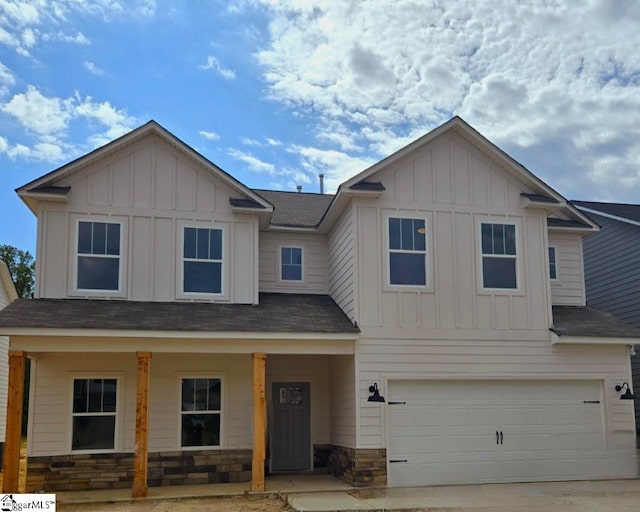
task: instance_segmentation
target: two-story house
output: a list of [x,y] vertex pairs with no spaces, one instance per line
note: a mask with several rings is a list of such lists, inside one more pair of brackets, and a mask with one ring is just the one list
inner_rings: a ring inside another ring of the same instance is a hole
[[[589,304],[613,314],[619,319],[640,328],[640,262],[637,257],[640,252],[640,204],[628,204],[587,201],[572,201],[573,204],[593,218],[601,227],[600,231],[584,239],[584,253],[585,279],[587,299]],[[640,386],[640,346],[635,346],[635,353],[631,357],[633,388]],[[635,407],[637,440],[640,444],[640,400],[635,400]]]
[[[637,475],[633,407],[615,387],[630,380],[629,347],[640,339],[640,333],[605,313],[585,307],[581,239],[599,228],[588,216],[457,117],[342,184],[334,196],[249,189],[153,121],[17,190],[38,219],[36,292],[34,300],[17,300],[0,314],[0,333],[11,336],[10,379],[18,389],[25,357],[32,359],[28,445],[28,489],[58,490],[133,487],[133,496],[145,496],[148,485],[249,481],[253,490],[265,489],[265,473],[326,469],[354,485],[385,484],[392,486],[627,477]],[[17,481],[17,458],[5,457],[5,492]],[[20,418],[15,396],[9,396],[9,426]],[[18,442],[7,434],[7,447]]]

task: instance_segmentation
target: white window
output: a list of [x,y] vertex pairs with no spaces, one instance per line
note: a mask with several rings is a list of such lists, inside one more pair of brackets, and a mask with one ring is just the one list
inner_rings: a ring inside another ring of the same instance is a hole
[[188,227],[184,227],[183,235],[183,254],[182,287],[183,293],[213,294],[222,294],[223,272],[223,230],[219,229]]
[[551,280],[557,280],[557,270],[556,251],[556,247],[548,247],[549,259],[549,274]]
[[222,396],[222,378],[181,378],[181,447],[219,447],[221,443],[221,418]]
[[292,281],[299,282],[303,281],[303,249],[300,247],[280,247],[280,260],[281,262],[280,277],[282,281]]
[[517,289],[517,271],[516,228],[515,224],[487,223],[481,223],[482,274],[483,284],[484,289]]
[[120,290],[122,231],[120,223],[87,221],[78,221],[77,244],[76,290],[116,291]]
[[426,222],[424,218],[406,218],[388,217],[388,241],[389,259],[388,263],[389,275],[389,284],[396,285],[425,286],[427,282],[426,265]]
[[117,391],[118,383],[116,378],[75,378],[73,382],[72,437],[72,451],[96,451],[113,450],[115,446],[115,439],[117,404]]

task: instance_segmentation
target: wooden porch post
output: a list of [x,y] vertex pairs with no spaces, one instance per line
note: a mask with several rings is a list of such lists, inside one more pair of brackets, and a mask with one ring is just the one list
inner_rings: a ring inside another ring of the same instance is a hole
[[137,388],[136,411],[135,451],[134,456],[134,469],[132,493],[132,498],[141,498],[147,496],[148,439],[148,413],[149,391],[149,377],[150,361],[152,354],[149,352],[137,352]]
[[265,382],[265,373],[266,353],[253,353],[253,451],[251,491],[265,491],[265,486],[264,465],[266,453],[266,405]]
[[22,412],[24,388],[24,377],[26,353],[22,351],[9,350],[9,368],[6,425],[5,443],[3,467],[3,478],[2,493],[19,493],[19,473],[22,420]]

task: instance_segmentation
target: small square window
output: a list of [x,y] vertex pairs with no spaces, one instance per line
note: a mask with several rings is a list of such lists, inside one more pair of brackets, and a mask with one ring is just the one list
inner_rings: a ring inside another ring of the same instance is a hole
[[303,281],[303,267],[302,248],[298,247],[281,247],[281,280],[286,281]]

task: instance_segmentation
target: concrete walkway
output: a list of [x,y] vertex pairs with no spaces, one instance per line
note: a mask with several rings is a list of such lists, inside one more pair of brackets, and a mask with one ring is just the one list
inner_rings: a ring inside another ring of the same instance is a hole
[[363,511],[435,511],[522,512],[544,511],[550,512],[640,512],[640,479],[623,480],[511,484],[381,489],[366,489],[288,494],[287,499],[290,506],[298,512]]

